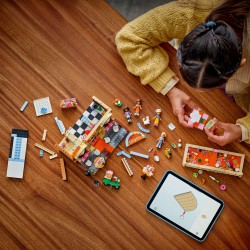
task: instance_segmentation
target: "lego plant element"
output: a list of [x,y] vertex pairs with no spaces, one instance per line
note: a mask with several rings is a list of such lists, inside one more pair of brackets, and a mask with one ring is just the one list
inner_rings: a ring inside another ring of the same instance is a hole
[[161,114],[162,110],[160,109],[156,109],[155,113],[156,111],[156,114],[154,118],[154,125],[152,126],[157,127],[159,126],[159,123],[161,119]]
[[164,153],[167,158],[171,158],[172,154],[172,152],[170,148],[166,148],[164,152]]
[[67,98],[69,99],[60,100],[60,108],[62,109],[77,108],[77,102],[76,98]]
[[118,99],[116,99],[112,102],[118,107],[121,107],[122,105],[122,101]]
[[136,104],[133,108],[134,110],[134,116],[139,116],[140,114],[141,109],[142,111],[141,100],[139,99],[137,99]]
[[[111,187],[116,187],[114,188],[119,189],[120,187],[120,182],[119,184],[120,180],[115,176],[113,177],[113,171],[111,170],[107,170],[103,180],[103,184],[107,186],[108,184]],[[112,178],[112,176],[114,180],[115,180],[113,183]]]
[[131,118],[131,114],[130,110],[128,106],[125,106],[124,110],[123,108],[125,118],[126,118],[128,123],[131,123],[132,122]]
[[159,149],[161,148],[163,143],[164,143],[166,135],[166,133],[164,132],[162,132],[160,137],[157,139],[158,143],[157,142],[156,148],[160,148]]
[[144,167],[143,167],[142,171],[143,175],[142,173],[141,177],[144,181],[147,177],[149,177],[153,176],[153,173],[155,169],[154,168],[152,165],[148,165]]

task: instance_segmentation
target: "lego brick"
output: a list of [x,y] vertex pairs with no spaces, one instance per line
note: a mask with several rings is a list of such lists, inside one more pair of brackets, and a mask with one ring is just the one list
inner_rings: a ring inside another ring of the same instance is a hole
[[136,156],[148,159],[150,157],[148,155],[142,154],[134,151],[130,151],[130,154]]
[[129,175],[130,176],[134,175],[133,174],[133,172],[126,158],[124,158],[121,160],[125,168]]
[[143,128],[139,122],[138,121],[137,125],[139,129],[143,132],[148,133],[150,133],[150,130],[148,129]]
[[27,106],[28,104],[28,101],[25,101],[20,109],[20,110],[22,113]]

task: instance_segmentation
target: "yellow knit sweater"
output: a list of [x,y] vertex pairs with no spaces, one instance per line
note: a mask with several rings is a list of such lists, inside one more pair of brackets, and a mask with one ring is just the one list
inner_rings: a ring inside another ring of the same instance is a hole
[[[118,51],[122,58],[129,72],[137,76],[139,76],[142,84],[148,84],[155,89],[159,93],[176,74],[169,68],[169,57],[165,50],[160,47],[160,44],[175,39],[182,40],[187,33],[191,31],[194,27],[203,22],[210,12],[215,8],[224,2],[224,0],[178,0],[158,7],[150,11],[129,23],[124,26],[118,33],[115,40]],[[250,105],[246,108],[242,107],[248,114],[247,116],[238,120],[237,123],[244,125],[247,129],[249,136],[250,132]],[[250,104],[250,92],[248,92],[250,87],[249,81],[244,93],[241,92],[240,95],[245,95],[244,98]],[[237,95],[237,100],[242,98]],[[250,139],[245,142],[250,143]]]

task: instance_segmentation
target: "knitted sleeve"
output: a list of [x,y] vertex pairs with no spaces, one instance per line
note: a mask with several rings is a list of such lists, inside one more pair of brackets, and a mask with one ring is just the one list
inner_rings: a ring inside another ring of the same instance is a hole
[[247,128],[248,134],[248,140],[244,141],[248,144],[250,144],[250,113],[248,113],[246,117],[241,118],[236,121],[236,124],[240,124],[245,126]]
[[127,67],[128,71],[137,76],[139,76],[142,84],[150,84],[159,93],[169,80],[175,76],[174,72],[168,67],[169,61],[169,57],[165,50],[160,47],[160,43],[169,41],[174,38],[181,39],[185,36],[188,28],[190,28],[191,17],[193,14],[193,10],[190,6],[186,7],[181,6],[176,2],[170,2],[169,4],[165,4],[150,11],[127,24],[120,30],[116,36],[115,41],[118,51]]

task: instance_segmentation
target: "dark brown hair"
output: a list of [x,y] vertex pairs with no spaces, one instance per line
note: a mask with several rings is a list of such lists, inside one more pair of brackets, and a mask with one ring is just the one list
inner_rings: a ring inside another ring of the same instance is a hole
[[181,43],[177,53],[180,71],[185,81],[192,87],[207,88],[211,88],[219,86],[227,82],[227,80],[238,70],[242,57],[242,43],[244,24],[245,19],[250,10],[250,0],[229,0],[224,3],[215,9],[209,14],[204,23],[200,24],[187,35],[185,37]]

